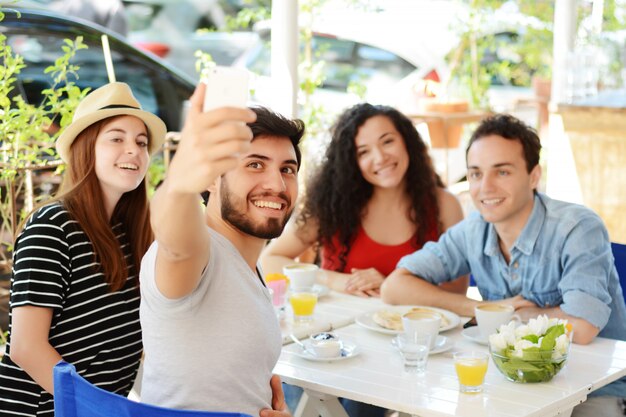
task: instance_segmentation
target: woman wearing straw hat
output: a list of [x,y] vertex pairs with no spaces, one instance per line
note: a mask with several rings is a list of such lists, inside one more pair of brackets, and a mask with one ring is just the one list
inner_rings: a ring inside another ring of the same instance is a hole
[[139,312],[138,268],[141,258],[153,239],[149,221],[149,210],[145,180],[150,154],[158,150],[164,140],[166,126],[158,117],[143,110],[125,83],[110,83],[92,92],[77,107],[72,123],[66,128],[57,141],[57,151],[67,166],[61,193],[30,216],[16,240],[10,304],[10,334],[6,353],[0,364],[0,415],[40,416],[53,414],[53,366],[62,359],[73,364],[82,376],[104,389],[124,395],[128,394],[134,382],[142,352]]

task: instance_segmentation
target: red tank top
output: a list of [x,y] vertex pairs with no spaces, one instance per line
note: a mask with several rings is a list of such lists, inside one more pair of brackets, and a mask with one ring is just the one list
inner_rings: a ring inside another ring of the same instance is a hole
[[323,246],[321,252],[321,265],[322,269],[332,270],[346,273],[350,273],[353,268],[360,269],[375,268],[385,276],[389,275],[395,268],[399,260],[404,256],[412,253],[421,248],[425,242],[438,240],[438,234],[435,227],[431,227],[426,231],[425,241],[420,244],[416,243],[415,236],[411,237],[408,241],[398,245],[383,245],[373,240],[368,236],[363,227],[359,227],[357,233],[349,251],[346,256],[346,266],[340,271],[340,265],[339,256],[341,246],[338,241],[337,236],[333,237],[333,243],[336,249],[334,252],[327,244]]

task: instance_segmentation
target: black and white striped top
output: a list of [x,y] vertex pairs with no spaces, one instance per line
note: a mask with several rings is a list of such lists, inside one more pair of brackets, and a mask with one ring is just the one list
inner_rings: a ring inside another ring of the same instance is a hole
[[[10,298],[10,311],[26,305],[51,308],[53,312],[49,341],[65,361],[73,364],[80,375],[101,388],[124,395],[128,394],[135,379],[142,351],[141,331],[139,319],[139,305],[140,297],[135,278],[135,268],[131,264],[126,287],[111,293],[94,259],[93,246],[79,225],[59,203],[52,203],[35,212],[17,240],[13,258],[14,262]],[[32,380],[25,372],[10,360],[10,338],[7,352],[0,364],[0,416],[53,416],[53,397]],[[121,224],[113,227],[127,260],[132,263],[131,252]]]

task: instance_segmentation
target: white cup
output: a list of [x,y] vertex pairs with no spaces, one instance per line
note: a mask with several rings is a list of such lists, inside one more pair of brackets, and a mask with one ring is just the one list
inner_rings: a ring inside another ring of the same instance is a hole
[[520,317],[514,314],[514,307],[510,305],[490,303],[488,304],[482,304],[475,307],[475,315],[479,331],[483,339],[487,339],[492,334],[496,333],[497,329],[504,324],[508,324],[513,319],[520,321]]
[[337,336],[332,333],[322,332],[310,336],[310,344],[313,351],[318,357],[325,358],[333,358],[341,356],[342,342]]
[[425,312],[414,311],[406,313],[402,317],[403,328],[405,334],[414,334],[430,336],[430,349],[434,348],[441,324],[441,316],[435,313]]
[[306,263],[293,263],[295,264],[290,264],[283,267],[283,273],[289,278],[291,289],[297,290],[307,288],[311,288],[314,286],[319,268],[318,265]]

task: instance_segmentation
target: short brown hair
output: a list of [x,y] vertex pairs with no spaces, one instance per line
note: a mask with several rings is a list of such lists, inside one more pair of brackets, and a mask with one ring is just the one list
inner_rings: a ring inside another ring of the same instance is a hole
[[497,135],[509,140],[516,140],[520,142],[523,148],[523,152],[529,174],[533,168],[539,163],[541,146],[540,138],[535,130],[522,121],[508,114],[497,114],[487,118],[481,122],[470,138],[466,151],[466,161],[469,150],[474,142],[490,135]]

